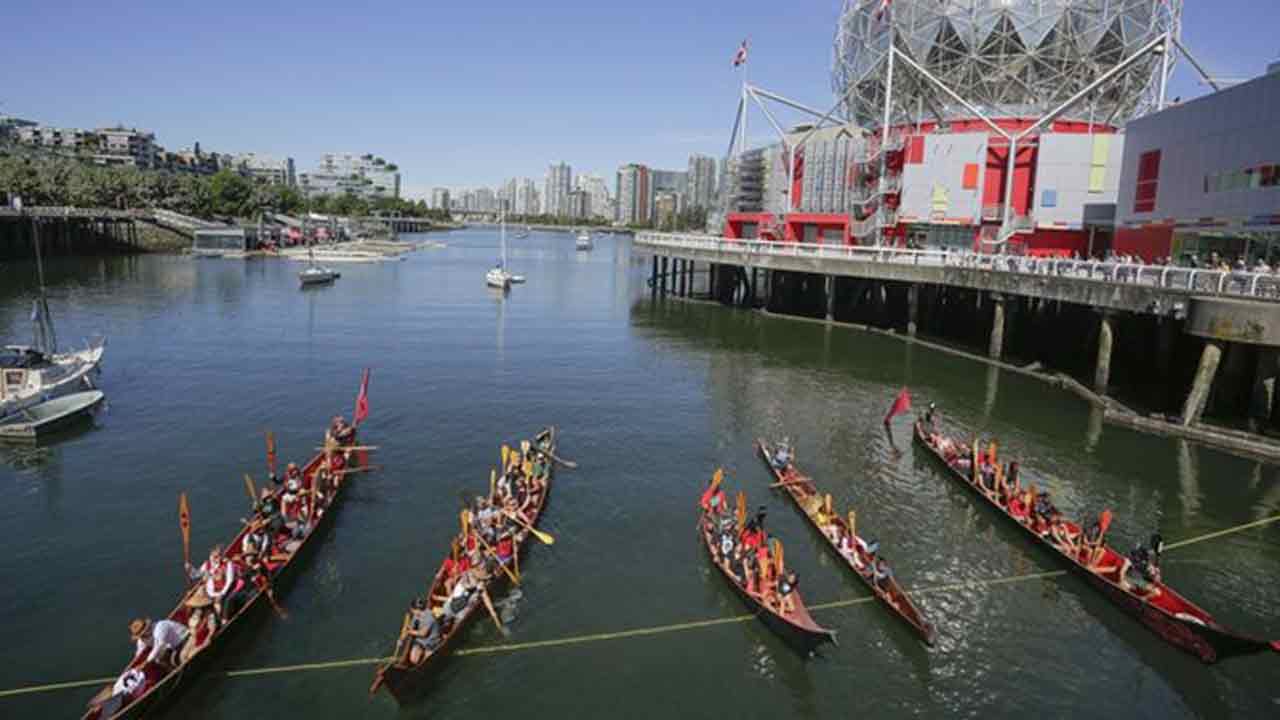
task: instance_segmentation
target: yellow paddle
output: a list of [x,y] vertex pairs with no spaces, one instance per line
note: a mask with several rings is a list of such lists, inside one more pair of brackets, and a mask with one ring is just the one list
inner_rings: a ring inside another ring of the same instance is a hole
[[256,503],[258,498],[255,485],[251,477],[248,473],[244,474],[245,487],[246,491],[249,496],[251,503]]
[[518,524],[530,531],[530,533],[540,541],[547,545],[551,545],[555,543],[555,538],[551,535],[534,527],[518,515],[510,511],[503,509],[502,513],[513,520]]

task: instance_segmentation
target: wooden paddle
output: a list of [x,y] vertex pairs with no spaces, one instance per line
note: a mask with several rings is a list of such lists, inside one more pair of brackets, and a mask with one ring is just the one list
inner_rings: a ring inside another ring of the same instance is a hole
[[796,476],[795,479],[781,481],[770,485],[769,488],[777,488],[800,484],[808,483],[810,479],[805,476]]
[[255,485],[251,477],[247,472],[244,475],[245,488],[251,502],[251,505],[257,503],[258,499]]
[[504,563],[501,562],[493,549],[483,538],[479,532],[475,532],[475,536],[484,549],[487,554],[494,558],[498,565],[516,585],[520,585],[520,580],[518,576],[513,573],[512,569],[507,567]]
[[269,603],[273,609],[282,620],[288,620],[289,616],[285,610],[278,602],[274,595],[273,589],[268,578],[264,586],[263,591],[267,598]]
[[505,637],[509,636],[509,632],[502,623],[498,615],[485,586],[481,584],[480,589],[481,598],[484,604],[495,624],[499,632]]
[[539,448],[540,451],[549,457],[555,462],[567,468],[572,469],[578,468],[578,464],[573,461],[565,460],[557,456],[548,449]]
[[[410,627],[412,611],[406,611],[402,624],[402,627],[396,645],[396,659],[399,660],[401,656],[406,654],[407,650],[407,646],[404,642],[407,636]],[[379,673],[379,681],[381,678],[381,673]]]
[[268,468],[270,474],[275,476],[276,470],[276,447],[272,431],[266,431],[266,441]]
[[491,468],[489,491],[489,497],[492,501],[496,496],[496,490],[497,470]]
[[186,575],[185,569],[190,566],[190,515],[188,501],[184,491],[179,497],[179,519],[183,545],[184,573],[184,578]]
[[345,468],[337,471],[333,474],[339,474],[343,475],[369,471],[381,470],[383,466],[371,465],[364,466],[353,468]]
[[550,534],[537,529],[517,514],[504,509],[501,512],[512,519],[527,530],[540,541],[547,545],[553,545],[556,539]]
[[737,532],[741,533],[746,524],[746,500],[744,491],[739,491],[736,501],[736,508],[735,515]]
[[501,466],[504,472],[509,468],[510,449],[507,445],[503,444],[500,451],[501,459]]
[[379,446],[343,446],[334,444],[336,445],[315,448],[316,451],[327,451],[332,452],[341,451],[345,452],[350,451],[369,451],[381,449]]

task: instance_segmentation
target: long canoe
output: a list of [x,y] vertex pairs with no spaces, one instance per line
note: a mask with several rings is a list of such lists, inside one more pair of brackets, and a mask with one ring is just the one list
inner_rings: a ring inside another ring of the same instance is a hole
[[775,451],[766,441],[758,438],[756,447],[764,462],[783,489],[810,521],[829,546],[853,572],[875,595],[880,602],[908,625],[929,645],[933,645],[935,637],[934,629],[893,575],[880,583],[875,582],[873,576],[873,564],[877,556],[871,556],[855,538],[853,549],[847,553],[841,550],[839,540],[848,533],[848,523],[836,512],[825,526],[820,524],[816,509],[822,498],[811,478],[802,475],[791,465],[784,469],[776,468],[771,460]]
[[[236,628],[247,624],[245,618],[266,602],[264,589],[252,588],[240,607],[215,630],[203,647],[186,661],[166,670],[155,663],[146,663],[146,653],[138,655],[126,667],[124,672],[139,668],[146,677],[145,685],[131,693],[126,700],[113,708],[111,714],[104,714],[105,704],[91,702],[82,720],[135,720],[176,696],[185,681],[197,676]],[[294,567],[306,548],[315,544],[310,541],[329,525],[348,479],[344,479],[333,488],[325,502],[316,510],[317,519],[300,539],[299,545],[271,571],[267,588],[274,588],[290,569]],[[192,585],[184,594],[167,618],[186,627],[190,609],[185,604],[198,585]],[[310,489],[317,471],[325,460],[325,452],[320,452],[302,468],[303,488]],[[225,555],[236,562],[241,555],[242,541],[249,529],[245,525],[224,548]],[[352,469],[367,464],[367,452],[345,452],[353,458],[346,467]],[[110,696],[113,683],[108,683],[95,699]],[[354,433],[350,444],[356,442]]]
[[702,512],[698,528],[711,562],[739,596],[763,623],[790,645],[806,656],[810,656],[824,643],[836,643],[835,632],[819,626],[811,616],[798,589],[793,591],[794,603],[791,612],[782,612],[781,608],[776,608],[760,594],[752,592],[733,575],[726,566],[717,560],[717,552],[713,549],[715,541],[714,519]]
[[[377,670],[370,691],[371,696],[383,687],[401,704],[406,704],[421,696],[439,669],[460,641],[463,631],[475,615],[485,616],[486,611],[481,609],[480,592],[474,592],[470,603],[459,616],[447,633],[443,633],[441,645],[426,655],[416,666],[410,663],[408,657],[409,644],[403,634],[397,642],[396,656]],[[543,490],[532,499],[527,515],[528,523],[535,527],[547,503],[555,463],[551,458],[556,448],[556,430],[552,427],[541,432],[533,438],[532,447],[543,451],[547,458],[543,477]],[[432,579],[427,596],[433,598],[446,595],[446,557]],[[497,570],[485,583],[484,588],[491,595],[503,589],[508,578],[501,570]],[[514,554],[520,554],[527,543],[530,534],[528,530],[520,530],[514,537]],[[429,602],[429,609],[439,606],[434,599]]]
[[[914,439],[948,469],[950,476],[989,504],[1000,513],[1066,562],[1111,601],[1132,615],[1166,641],[1208,663],[1223,659],[1272,650],[1280,653],[1280,641],[1270,641],[1242,635],[1220,624],[1206,611],[1185,598],[1162,582],[1150,582],[1151,587],[1158,588],[1159,592],[1142,595],[1120,583],[1125,557],[1104,544],[1104,554],[1097,570],[1081,562],[1076,555],[1035,530],[1029,524],[1011,514],[1006,506],[975,483],[972,476],[949,462],[924,429],[921,421],[917,420],[914,427]],[[1068,523],[1068,529],[1074,533],[1080,532],[1079,526]]]

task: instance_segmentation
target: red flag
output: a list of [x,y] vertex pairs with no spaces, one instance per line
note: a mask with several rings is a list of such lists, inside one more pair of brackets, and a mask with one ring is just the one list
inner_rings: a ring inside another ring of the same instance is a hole
[[908,389],[904,387],[899,393],[884,419],[884,423],[887,427],[895,416],[907,412],[911,409],[911,397]]
[[733,59],[733,66],[737,67],[746,63],[748,52],[748,42],[744,39],[740,47],[736,52]]
[[356,401],[355,409],[353,415],[353,426],[358,426],[369,414],[368,394],[369,370],[365,369],[363,375],[362,380]]

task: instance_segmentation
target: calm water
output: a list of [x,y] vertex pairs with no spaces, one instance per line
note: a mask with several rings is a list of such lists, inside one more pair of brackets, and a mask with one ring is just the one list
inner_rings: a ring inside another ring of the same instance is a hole
[[[1157,528],[1171,541],[1280,513],[1280,477],[1276,468],[1100,424],[1083,403],[1041,384],[887,338],[674,301],[651,305],[644,285],[648,264],[624,239],[604,239],[590,255],[573,252],[571,235],[538,234],[512,243],[511,266],[529,279],[504,300],[481,284],[498,246],[494,232],[476,230],[431,236],[450,244],[390,265],[345,266],[335,287],[298,291],[295,264],[149,257],[51,262],[52,304],[63,345],[101,331],[110,341],[102,383],[110,402],[93,427],[40,450],[0,448],[0,547],[0,688],[113,675],[131,653],[126,624],[134,615],[167,613],[183,582],[175,497],[187,491],[192,506],[194,555],[231,536],[246,508],[241,473],[264,474],[263,430],[274,430],[284,459],[308,456],[332,413],[349,413],[362,366],[372,366],[372,415],[365,428],[383,472],[358,476],[329,532],[283,596],[290,620],[262,617],[214,665],[223,670],[380,656],[390,651],[407,601],[425,585],[455,530],[459,493],[482,491],[499,447],[551,422],[562,427],[561,453],[582,467],[558,474],[544,527],[559,540],[526,556],[523,594],[506,602],[512,635],[504,641],[487,621],[473,625],[464,647],[537,641],[739,615],[744,609],[695,543],[693,503],[715,466],[727,468],[729,488],[769,507],[768,525],[783,541],[810,605],[866,595],[784,498],[766,489],[769,478],[751,451],[756,435],[791,434],[803,468],[859,517],[859,530],[879,539],[906,585],[920,588],[1057,570],[1057,563],[968,496],[911,446],[903,419],[894,446],[879,423],[899,386],[940,403],[949,422],[998,434],[1003,455],[1014,458],[1074,516],[1114,508],[1113,537],[1127,546]],[[916,599],[939,630],[939,646],[928,650],[882,608],[870,603],[815,612],[841,639],[820,658],[802,661],[756,620],[651,636],[454,658],[425,702],[402,711],[385,693],[369,701],[370,666],[242,678],[208,675],[194,683],[167,717],[472,717],[509,713],[518,694],[521,717],[888,717],[921,716],[1276,717],[1280,712],[1280,657],[1257,656],[1208,667],[1163,643],[1072,576],[921,594]],[[1280,638],[1280,525],[1171,551],[1165,578],[1232,626]],[[0,266],[0,337],[29,338],[30,268]],[[2,717],[76,716],[96,687],[0,700]]]

